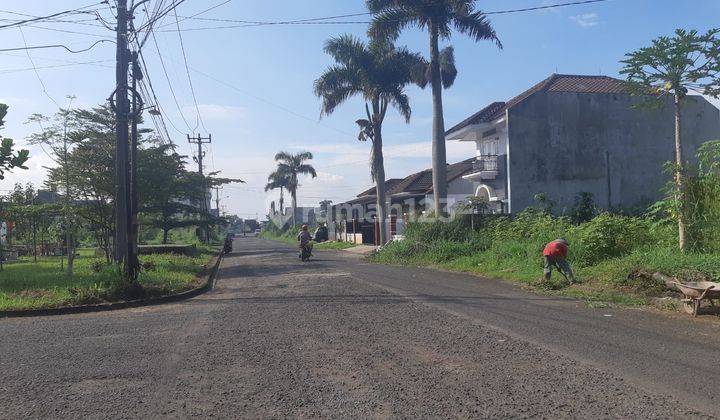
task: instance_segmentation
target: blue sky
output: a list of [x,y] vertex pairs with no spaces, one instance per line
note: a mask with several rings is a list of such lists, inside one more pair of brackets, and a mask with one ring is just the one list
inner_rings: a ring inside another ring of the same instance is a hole
[[[365,24],[269,26],[191,31],[186,29],[227,25],[219,22],[187,20],[180,22],[192,79],[204,124],[213,136],[213,144],[207,151],[208,169],[222,170],[223,175],[244,178],[248,184],[231,186],[222,191],[222,203],[227,211],[248,218],[265,212],[274,196],[262,190],[273,163],[274,152],[312,150],[319,178],[303,180],[299,193],[300,205],[315,205],[324,197],[338,202],[350,198],[371,185],[368,166],[369,144],[357,142],[354,122],[362,113],[362,102],[353,99],[329,117],[318,120],[320,102],[312,93],[312,83],[331,62],[321,49],[326,38],[346,32],[364,36]],[[449,41],[455,46],[459,74],[455,85],[444,93],[447,128],[494,100],[506,100],[554,72],[617,76],[623,55],[678,27],[706,30],[720,21],[720,0],[611,0],[600,3],[531,12],[490,16],[505,49],[501,50],[489,43],[475,43],[458,34]],[[62,50],[35,50],[30,53],[36,67],[72,64],[64,67],[38,69],[38,79],[25,52],[0,53],[0,101],[11,106],[3,134],[20,142],[38,128],[24,123],[32,112],[51,114],[57,108],[50,98],[64,105],[68,94],[76,95],[75,105],[91,106],[102,102],[114,87],[114,45],[106,42],[83,54],[70,54]],[[172,97],[152,40],[145,47],[150,76],[164,110],[170,133],[182,152],[192,154],[184,134],[195,127],[196,115],[172,13],[156,36],[181,110],[191,129],[187,128]],[[384,128],[387,177],[401,177],[430,165],[431,106],[429,89],[408,88],[414,117],[408,125],[394,112],[390,112]],[[364,12],[363,0],[233,0],[201,17],[248,20],[290,20]],[[18,19],[7,11],[40,15],[87,5],[91,0],[3,0],[0,19]],[[100,37],[24,27],[27,45],[63,43],[76,48],[86,47]],[[41,183],[49,160],[40,149],[31,148],[30,171],[19,171],[0,182],[0,189],[9,189],[16,181]],[[476,2],[482,10],[493,11],[562,3],[567,0],[486,0]],[[427,34],[410,28],[397,43],[427,55]],[[179,16],[189,16],[223,1],[219,0],[186,0],[178,9]],[[46,23],[38,26],[110,36],[111,32],[102,28],[75,24]],[[19,29],[0,29],[0,49],[24,46]],[[448,144],[450,162],[473,156],[471,145]],[[94,63],[76,65],[66,61]]]

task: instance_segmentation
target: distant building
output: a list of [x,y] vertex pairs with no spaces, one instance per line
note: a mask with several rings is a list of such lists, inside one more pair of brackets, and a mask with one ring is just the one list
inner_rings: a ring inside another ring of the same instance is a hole
[[[446,131],[446,140],[476,143],[476,158],[472,161],[473,171],[461,177],[473,183],[474,195],[486,198],[497,212],[514,213],[534,204],[534,195],[544,193],[557,204],[558,211],[571,206],[576,195],[581,192],[591,192],[601,208],[629,207],[647,204],[661,198],[660,190],[669,177],[663,175],[663,164],[674,159],[674,111],[670,97],[661,109],[649,110],[634,107],[644,98],[628,94],[624,81],[609,77],[554,74],[507,102],[494,102]],[[688,96],[682,111],[683,120],[682,133],[685,159],[692,161],[698,146],[704,142],[720,138],[720,118],[718,109],[701,96]]]

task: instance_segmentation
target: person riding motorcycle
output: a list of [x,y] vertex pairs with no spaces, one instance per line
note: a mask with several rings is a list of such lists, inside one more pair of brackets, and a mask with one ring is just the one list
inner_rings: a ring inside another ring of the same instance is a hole
[[311,243],[312,237],[308,230],[308,227],[305,223],[301,228],[301,229],[297,236],[297,240],[299,241],[300,257],[303,258],[303,251],[307,251],[308,255],[312,249]]
[[233,246],[233,240],[229,234],[225,239],[223,249],[224,254],[228,254],[232,252]]

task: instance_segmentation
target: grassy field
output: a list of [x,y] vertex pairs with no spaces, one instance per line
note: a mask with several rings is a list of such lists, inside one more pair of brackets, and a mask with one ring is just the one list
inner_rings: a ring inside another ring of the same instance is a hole
[[83,304],[99,303],[141,297],[157,296],[179,292],[196,287],[204,281],[200,274],[206,272],[212,259],[216,252],[211,248],[199,248],[196,254],[191,256],[169,255],[142,255],[141,260],[144,267],[138,279],[143,290],[130,297],[125,291],[116,268],[104,263],[103,259],[95,258],[92,251],[82,250],[74,265],[74,276],[70,277],[60,270],[60,259],[56,257],[43,257],[35,264],[31,258],[24,258],[17,262],[6,264],[0,275],[0,310],[9,310],[51,308]]

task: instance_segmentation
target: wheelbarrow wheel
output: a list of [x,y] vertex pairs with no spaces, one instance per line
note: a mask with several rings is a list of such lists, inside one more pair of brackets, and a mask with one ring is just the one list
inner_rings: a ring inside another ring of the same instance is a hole
[[685,312],[691,315],[696,316],[700,305],[700,301],[696,299],[688,299],[683,302],[683,307]]

